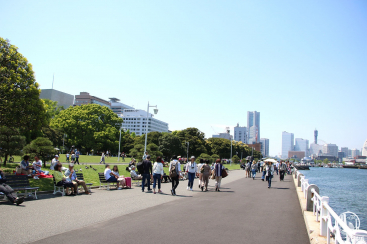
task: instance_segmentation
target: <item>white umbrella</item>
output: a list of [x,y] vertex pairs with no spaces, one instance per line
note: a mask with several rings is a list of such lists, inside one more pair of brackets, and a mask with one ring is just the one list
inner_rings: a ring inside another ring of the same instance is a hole
[[263,161],[265,162],[277,163],[277,161],[273,159],[269,158],[271,159],[267,159]]

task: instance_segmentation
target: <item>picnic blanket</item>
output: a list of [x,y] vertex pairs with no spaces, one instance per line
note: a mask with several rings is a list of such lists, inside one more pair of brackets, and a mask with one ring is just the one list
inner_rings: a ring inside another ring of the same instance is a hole
[[[53,178],[53,176],[51,175],[46,175],[43,173],[39,173],[41,174],[37,174],[35,175],[39,177],[37,178]],[[18,174],[14,171],[12,171],[16,174],[14,175],[27,175],[25,174]]]

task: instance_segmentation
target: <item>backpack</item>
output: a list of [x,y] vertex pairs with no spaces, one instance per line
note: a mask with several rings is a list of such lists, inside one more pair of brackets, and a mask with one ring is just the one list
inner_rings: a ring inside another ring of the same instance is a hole
[[137,169],[139,173],[139,174],[143,174],[144,172],[144,166],[143,162],[139,162],[137,165]]
[[169,171],[169,176],[172,178],[174,178],[178,176],[177,172],[177,168],[176,165],[177,167],[177,162],[170,162],[172,163],[170,173]]

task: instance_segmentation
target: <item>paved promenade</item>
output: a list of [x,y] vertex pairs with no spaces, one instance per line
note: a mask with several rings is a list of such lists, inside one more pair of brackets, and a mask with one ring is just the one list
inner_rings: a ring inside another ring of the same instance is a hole
[[1,218],[0,233],[2,243],[109,243],[201,243],[295,243],[304,244],[309,243],[305,225],[291,176],[286,176],[285,181],[281,183],[275,175],[272,189],[268,189],[266,183],[261,181],[259,175],[255,180],[244,178],[244,171],[231,171],[228,177],[223,179],[221,192],[214,192],[214,180],[210,181],[210,192],[199,192],[196,179],[194,192],[186,191],[187,181],[181,181],[177,192],[178,196],[169,195],[170,183],[163,184],[162,188],[165,194],[142,193],[140,188],[107,191],[95,189],[91,196],[83,195],[72,197],[50,197],[42,194],[39,200],[26,201],[23,207],[18,207],[0,203]]

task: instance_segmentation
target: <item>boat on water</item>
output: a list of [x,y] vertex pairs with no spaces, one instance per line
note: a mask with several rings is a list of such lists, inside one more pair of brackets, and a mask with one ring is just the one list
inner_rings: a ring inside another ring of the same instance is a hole
[[346,168],[352,168],[357,169],[361,166],[353,165],[344,165],[341,167]]

